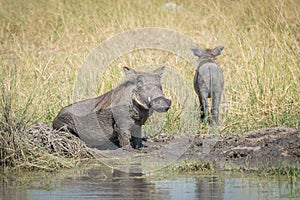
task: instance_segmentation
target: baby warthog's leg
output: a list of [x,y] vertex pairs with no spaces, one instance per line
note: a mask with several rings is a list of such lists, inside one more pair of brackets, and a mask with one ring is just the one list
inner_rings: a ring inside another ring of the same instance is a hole
[[208,99],[207,95],[203,94],[201,94],[197,97],[199,97],[199,99],[201,110],[201,120],[205,120],[205,119],[208,115],[209,108],[208,103]]
[[222,93],[220,92],[216,93],[214,93],[212,97],[212,110],[211,108],[212,118],[213,122],[218,123],[219,121],[219,110],[221,98]]

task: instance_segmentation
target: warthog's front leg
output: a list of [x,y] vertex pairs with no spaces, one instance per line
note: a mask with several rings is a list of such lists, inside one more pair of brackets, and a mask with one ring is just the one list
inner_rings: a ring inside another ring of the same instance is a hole
[[124,132],[125,131],[120,131],[118,138],[121,148],[122,147],[126,146],[130,144],[130,141],[129,134]]
[[115,125],[114,128],[114,132],[117,133],[118,137],[119,145],[122,147],[131,145],[130,144],[130,131],[127,129],[123,129],[121,128],[117,125]]
[[142,140],[142,127],[139,125],[134,125],[133,129],[132,127],[131,139],[131,143],[132,147],[136,149],[136,148],[140,148],[143,147]]

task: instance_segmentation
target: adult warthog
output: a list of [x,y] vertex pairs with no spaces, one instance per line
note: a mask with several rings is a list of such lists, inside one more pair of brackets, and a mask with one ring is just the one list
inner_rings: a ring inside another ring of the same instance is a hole
[[217,48],[211,49],[200,50],[196,48],[191,48],[195,56],[199,57],[199,62],[194,78],[194,88],[198,96],[201,107],[201,120],[205,119],[208,115],[209,111],[208,98],[212,98],[211,113],[213,122],[218,123],[219,117],[219,110],[221,99],[222,94],[224,86],[224,80],[221,68],[217,64],[215,58],[222,53],[220,52],[225,48],[222,46],[215,47]]
[[109,141],[122,147],[127,148],[131,146],[134,148],[142,147],[142,126],[154,111],[161,112],[167,112],[171,105],[171,100],[165,97],[162,90],[161,79],[164,71],[164,67],[160,67],[152,72],[139,72],[124,66],[125,76],[126,80],[114,89],[96,98],[85,100],[75,103],[63,108],[56,117],[53,122],[53,128],[58,129],[65,129],[82,139],[89,146],[102,148]]

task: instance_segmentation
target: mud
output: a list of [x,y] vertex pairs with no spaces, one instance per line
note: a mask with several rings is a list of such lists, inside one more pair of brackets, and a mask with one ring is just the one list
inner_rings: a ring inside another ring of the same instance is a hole
[[[144,144],[146,147],[141,149],[129,151],[128,155],[132,154],[141,155],[151,154],[152,157],[164,157],[164,159],[170,157],[170,152],[165,150],[165,146],[171,146],[175,152],[179,147],[182,149],[178,149],[177,160],[194,160],[205,163],[209,163],[214,166],[215,169],[230,169],[228,170],[237,169],[255,170],[264,169],[267,167],[299,166],[300,160],[300,131],[296,129],[284,127],[276,127],[274,128],[267,128],[255,131],[231,135],[198,135],[191,137],[187,141],[185,136],[160,135],[153,138],[149,138]],[[116,156],[118,155],[114,150],[106,153]],[[161,162],[160,160],[154,161],[152,162]],[[184,145],[186,149],[182,151]]]
[[[87,157],[92,155],[101,162],[122,168],[120,165],[126,165],[134,163],[138,160],[141,164],[157,167],[162,167],[177,160],[195,160],[204,163],[208,163],[219,169],[243,169],[258,170],[265,167],[295,166],[299,166],[300,160],[300,130],[285,127],[265,128],[265,129],[232,135],[197,135],[193,136],[173,135],[160,135],[150,138],[143,142],[146,147],[138,149],[125,148],[112,148],[101,150],[93,148],[89,148],[80,140],[69,133],[64,132],[63,134],[45,128],[45,125],[39,125],[43,128],[41,132],[44,136],[47,129],[47,140],[38,139],[38,126],[34,126],[35,132],[29,131],[29,139],[40,146],[46,146],[49,153],[61,151],[65,157],[70,157],[71,155]],[[50,135],[55,133],[55,138]],[[73,153],[65,152],[69,150]]]
[[[212,136],[206,141],[206,136],[196,136],[193,143],[184,156],[191,159],[197,159],[197,152],[200,152],[198,159],[203,161],[214,162],[219,168],[226,168],[257,169],[266,167],[295,166],[299,166],[300,158],[300,130],[284,127],[277,127],[275,128],[267,128],[242,134],[222,136]],[[205,153],[201,153],[201,147],[205,146],[205,142],[208,143],[206,148],[210,149]]]

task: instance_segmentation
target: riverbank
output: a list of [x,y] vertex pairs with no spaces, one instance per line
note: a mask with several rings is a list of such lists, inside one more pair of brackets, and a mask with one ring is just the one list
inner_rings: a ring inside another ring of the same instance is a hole
[[[300,131],[296,129],[284,127],[275,127],[273,128],[266,128],[255,131],[230,135],[216,135],[212,134],[206,135],[196,135],[192,137],[173,135],[160,135],[156,137],[148,139],[144,144],[146,148],[139,150],[135,150],[132,154],[136,154],[140,155],[139,159],[144,156],[146,163],[149,159],[153,162],[167,162],[160,165],[156,164],[154,167],[169,166],[169,169],[176,171],[235,171],[259,173],[270,174],[285,175],[298,177],[300,171],[299,167],[300,159]],[[120,155],[124,156],[123,152],[119,154],[119,150],[110,150],[109,154],[116,158]],[[181,155],[175,160],[174,155],[176,156]],[[152,157],[156,157],[160,159],[151,159]]]
[[[284,175],[298,177],[300,172],[299,166],[300,160],[300,131],[296,129],[284,127],[267,128],[249,132],[230,135],[216,135],[212,134],[204,135],[197,135],[188,137],[183,135],[160,135],[148,138],[144,143],[146,147],[141,149],[128,151],[121,148],[113,148],[101,150],[87,147],[80,139],[68,133],[55,130],[44,124],[35,124],[27,129],[23,135],[23,140],[26,145],[22,147],[23,159],[18,160],[13,163],[9,163],[11,160],[2,160],[2,166],[3,172],[17,169],[20,171],[56,171],[63,168],[72,168],[83,164],[99,162],[104,164],[111,168],[126,172],[140,174],[147,174],[164,169],[176,172],[196,171],[235,171],[259,173]],[[7,150],[7,159],[12,157]],[[32,157],[27,157],[29,153]]]
[[[238,170],[252,172],[265,172],[299,176],[300,148],[300,131],[296,129],[284,127],[277,127],[273,128],[266,128],[241,134],[228,135],[224,136],[200,136],[195,137],[193,144],[185,154],[184,157],[191,159],[198,159],[209,163],[213,163],[215,168],[223,170]],[[201,154],[200,150],[205,144],[205,140],[209,149],[208,153]]]

